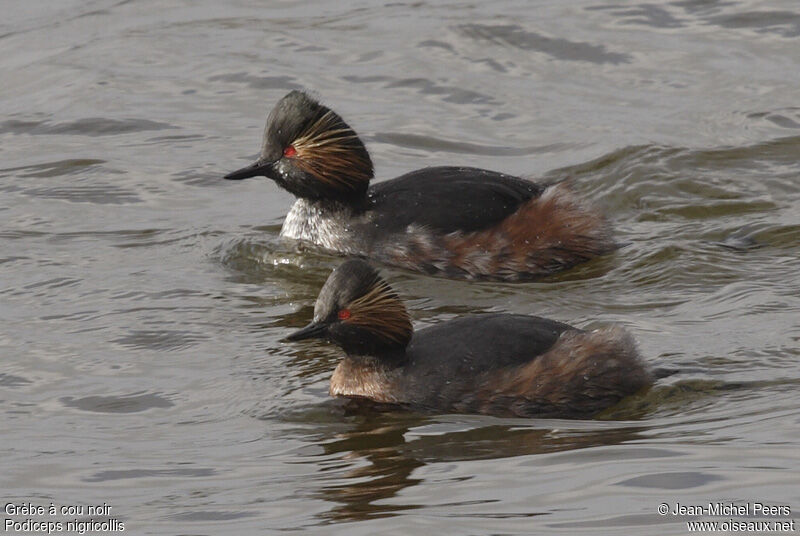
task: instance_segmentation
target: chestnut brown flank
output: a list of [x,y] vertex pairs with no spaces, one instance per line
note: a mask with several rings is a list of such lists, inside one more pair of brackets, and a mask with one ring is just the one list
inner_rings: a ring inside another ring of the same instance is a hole
[[[613,249],[607,222],[599,213],[581,204],[575,197],[567,184],[561,183],[548,189],[539,197],[529,201],[498,225],[489,229],[458,236],[445,236],[445,246],[452,254],[451,265],[468,273],[504,274],[511,278],[515,274],[547,275],[570,267]],[[475,270],[472,258],[477,250],[490,258],[488,270]]]
[[524,365],[491,373],[480,379],[475,399],[481,413],[497,413],[498,408],[507,408],[511,413],[522,416],[531,415],[589,415],[614,404],[627,394],[631,394],[649,385],[653,380],[638,360],[635,344],[631,336],[618,326],[588,332],[572,331],[564,333],[556,344],[547,352]]
[[567,183],[560,183],[550,187],[540,196],[521,205],[518,210],[496,225],[484,230],[467,233],[455,232],[439,237],[422,227],[409,229],[409,237],[402,247],[394,246],[384,252],[384,261],[416,270],[445,271],[451,276],[478,279],[517,281],[549,275],[566,269],[613,250],[617,247],[611,237],[610,225],[601,214],[578,199]]

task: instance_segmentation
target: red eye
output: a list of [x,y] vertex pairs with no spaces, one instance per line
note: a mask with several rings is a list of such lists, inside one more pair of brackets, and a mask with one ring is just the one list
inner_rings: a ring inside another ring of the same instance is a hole
[[285,157],[289,157],[289,158],[293,157],[297,155],[297,151],[294,146],[290,145],[284,149],[283,154]]
[[337,315],[340,320],[346,320],[350,318],[351,314],[350,310],[346,309],[343,309],[338,312],[338,315]]

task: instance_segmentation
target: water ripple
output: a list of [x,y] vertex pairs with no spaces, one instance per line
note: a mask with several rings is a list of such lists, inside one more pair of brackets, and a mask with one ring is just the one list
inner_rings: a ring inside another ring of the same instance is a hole
[[51,123],[47,121],[37,121],[7,120],[0,123],[0,133],[5,133],[39,135],[56,135],[54,134],[89,136],[106,136],[156,130],[174,129],[179,128],[166,123],[145,119],[130,118],[126,119],[116,119],[97,117],[91,117],[56,123]]
[[632,62],[632,58],[629,54],[623,53],[608,52],[604,45],[597,45],[560,38],[548,37],[532,31],[528,31],[518,25],[465,24],[456,28],[461,34],[477,41],[486,41],[492,44],[497,45],[516,48],[522,50],[540,52],[558,60],[577,61],[582,61],[600,64],[608,63],[613,65]]
[[154,393],[133,393],[125,395],[93,396],[88,396],[80,398],[63,397],[59,400],[64,406],[78,409],[89,412],[106,413],[134,413],[146,411],[155,408],[168,408],[174,406],[173,402],[161,395]]

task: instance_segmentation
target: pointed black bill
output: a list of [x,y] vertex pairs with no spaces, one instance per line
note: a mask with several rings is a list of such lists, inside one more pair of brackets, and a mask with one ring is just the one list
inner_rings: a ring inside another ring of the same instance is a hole
[[268,176],[267,174],[270,170],[273,164],[273,162],[256,161],[255,163],[230,173],[224,176],[224,179],[229,180],[240,180],[258,176]]
[[284,340],[289,341],[298,341],[313,338],[323,338],[327,331],[327,326],[322,323],[316,323],[312,322],[312,323],[301,329],[287,336]]

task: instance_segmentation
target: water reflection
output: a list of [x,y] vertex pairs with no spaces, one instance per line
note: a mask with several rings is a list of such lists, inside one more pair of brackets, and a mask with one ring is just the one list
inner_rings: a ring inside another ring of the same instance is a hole
[[340,434],[336,439],[324,445],[325,454],[343,453],[353,468],[347,470],[335,483],[319,490],[321,497],[337,505],[321,517],[334,521],[360,520],[387,516],[396,511],[415,508],[419,505],[388,505],[375,503],[394,496],[403,489],[418,484],[420,479],[410,478],[416,468],[423,466],[424,462],[403,452],[404,436],[409,426],[402,421],[382,423],[380,419],[367,417],[355,425],[351,431]]
[[385,413],[360,407],[350,430],[337,434],[335,438],[323,444],[325,457],[337,453],[349,464],[347,469],[319,490],[319,497],[335,504],[322,518],[330,522],[363,520],[394,515],[397,511],[421,508],[427,505],[387,501],[406,489],[425,482],[425,477],[414,473],[419,468],[440,463],[498,459],[621,444],[641,438],[648,425],[624,423],[603,423],[595,421],[545,421],[465,416],[426,417],[402,412]]

